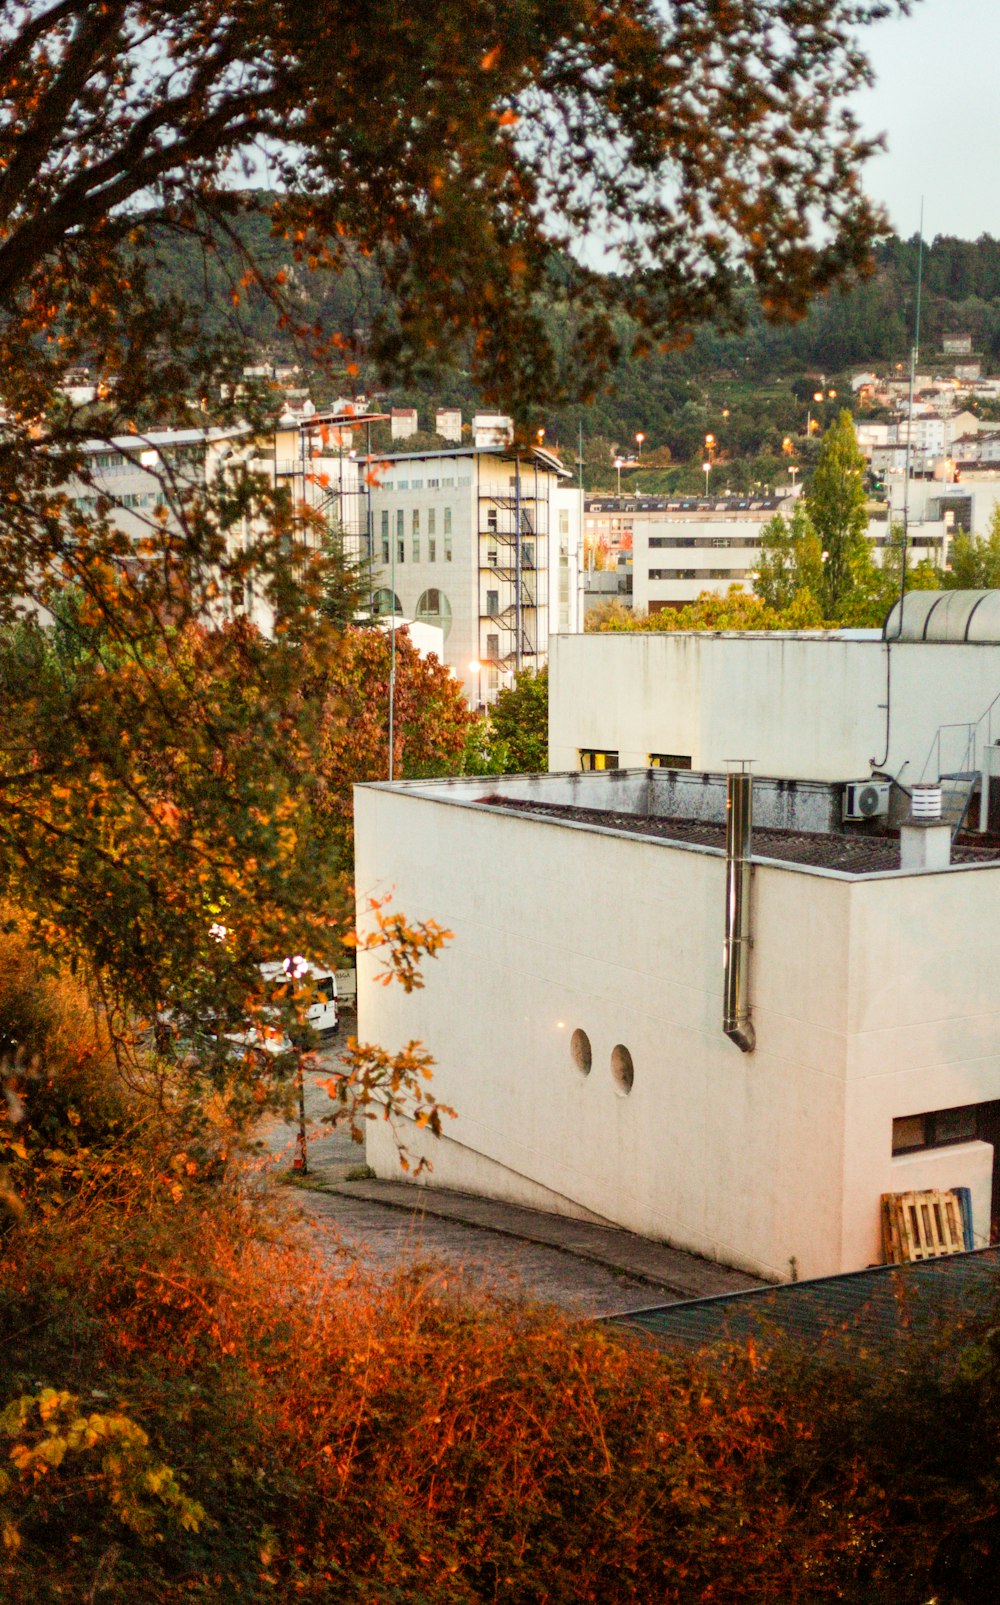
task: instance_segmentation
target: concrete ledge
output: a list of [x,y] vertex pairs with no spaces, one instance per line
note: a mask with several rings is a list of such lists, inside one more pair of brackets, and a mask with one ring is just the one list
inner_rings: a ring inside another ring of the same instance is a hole
[[410,1213],[431,1215],[565,1252],[675,1294],[679,1300],[750,1290],[768,1285],[759,1279],[664,1244],[622,1230],[524,1208],[517,1205],[427,1186],[416,1187],[410,1182],[367,1181],[333,1183],[330,1191]]

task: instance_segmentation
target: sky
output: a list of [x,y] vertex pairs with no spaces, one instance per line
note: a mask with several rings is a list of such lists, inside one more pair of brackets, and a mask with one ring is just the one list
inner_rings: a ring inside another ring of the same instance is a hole
[[866,47],[876,74],[876,87],[855,98],[854,106],[866,132],[886,134],[888,150],[870,161],[865,171],[867,192],[886,207],[895,230],[906,237],[916,233],[923,195],[925,235],[950,234],[972,239],[986,232],[1000,237],[1000,95],[997,88],[1000,59],[1000,0],[916,0],[911,16],[879,23],[865,30]]

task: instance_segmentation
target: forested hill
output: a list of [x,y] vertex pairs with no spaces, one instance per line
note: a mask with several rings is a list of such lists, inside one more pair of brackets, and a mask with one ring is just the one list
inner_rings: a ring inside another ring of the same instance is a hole
[[[626,441],[640,428],[651,442],[669,444],[675,458],[695,446],[707,388],[716,396],[731,388],[737,407],[750,389],[757,394],[811,373],[837,374],[851,366],[905,361],[911,344],[918,241],[891,237],[876,247],[873,275],[850,294],[819,298],[806,318],[794,326],[769,326],[748,294],[745,329],[738,335],[703,329],[686,351],[622,358],[606,393],[585,409],[564,408],[544,420],[568,439],[582,421],[585,435]],[[1000,367],[1000,240],[987,235],[974,242],[943,236],[924,246],[924,288],[921,343],[922,363],[933,368],[945,336],[966,334],[987,368]],[[275,310],[259,295],[244,291],[235,311],[229,293],[243,271],[236,257],[205,256],[195,243],[173,237],[156,241],[157,282],[205,308],[210,320],[219,326],[236,317],[264,356],[286,360],[294,354],[288,333],[280,328]],[[372,264],[361,261],[339,278],[295,264],[285,243],[268,238],[266,224],[258,218],[248,221],[248,244],[273,266],[286,266],[301,320],[346,335],[365,330],[383,298]],[[467,415],[480,401],[465,375],[455,371],[388,392],[374,374],[362,372],[344,384],[378,391],[394,402],[415,402],[424,412],[437,402],[461,406]]]

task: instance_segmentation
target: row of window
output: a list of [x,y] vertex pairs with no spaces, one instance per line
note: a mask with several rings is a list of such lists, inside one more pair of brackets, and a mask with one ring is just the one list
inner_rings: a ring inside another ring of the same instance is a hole
[[735,536],[731,537],[651,537],[647,545],[652,549],[690,548],[739,549],[759,549],[762,541],[758,538]]
[[648,574],[649,580],[662,580],[745,579],[753,577],[754,570],[733,568],[707,569],[649,569]]
[[[579,749],[580,770],[591,772],[616,769],[620,767],[618,750],[605,749]],[[680,770],[692,770],[692,759],[690,755],[684,755],[661,753],[649,753],[647,757],[647,767]]]
[[424,489],[433,490],[468,487],[472,484],[471,476],[460,476],[422,478],[402,479],[384,482],[381,488],[395,492],[408,490],[419,491]]
[[[441,629],[446,640],[452,626],[452,611],[450,603],[445,593],[437,588],[430,588],[421,593],[414,614],[416,621],[436,626]],[[402,617],[403,609],[399,597],[389,587],[380,587],[372,595],[372,612],[377,617],[393,616]]]
[[[411,517],[410,549],[412,561],[418,564],[422,559],[421,526],[420,509],[413,509]],[[436,509],[428,509],[426,524],[427,550],[427,561],[436,563],[438,553]],[[401,564],[406,561],[405,511],[397,508],[395,518],[396,562]],[[443,547],[442,554],[444,562],[451,562],[453,558],[452,523],[452,509],[446,506],[443,510],[442,533]],[[381,514],[381,547],[383,564],[387,566],[391,562],[390,531],[390,510],[383,510]]]

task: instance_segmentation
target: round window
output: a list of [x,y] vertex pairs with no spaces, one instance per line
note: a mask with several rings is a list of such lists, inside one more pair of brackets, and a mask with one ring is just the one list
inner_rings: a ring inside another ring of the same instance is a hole
[[588,1075],[592,1066],[592,1052],[590,1040],[586,1033],[578,1028],[571,1034],[570,1049],[572,1060],[577,1070],[584,1076]]
[[631,1054],[627,1048],[619,1044],[613,1049],[611,1057],[611,1071],[616,1090],[620,1095],[625,1096],[631,1092],[634,1080],[634,1068]]

